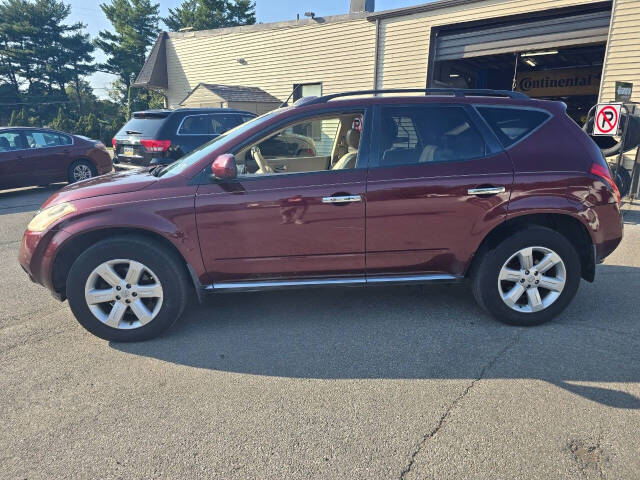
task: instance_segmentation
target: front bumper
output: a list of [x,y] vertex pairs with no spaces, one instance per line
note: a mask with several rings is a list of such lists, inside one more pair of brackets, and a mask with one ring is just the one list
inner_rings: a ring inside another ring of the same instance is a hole
[[25,231],[20,246],[18,256],[18,260],[22,268],[27,274],[31,281],[42,285],[51,291],[57,299],[64,300],[63,296],[56,289],[53,280],[53,268],[58,247],[70,236],[67,232],[55,228],[44,232],[37,232]]

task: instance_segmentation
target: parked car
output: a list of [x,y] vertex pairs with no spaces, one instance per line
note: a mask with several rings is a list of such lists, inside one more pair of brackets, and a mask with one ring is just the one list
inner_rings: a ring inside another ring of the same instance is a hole
[[114,162],[142,166],[171,163],[230,129],[256,117],[254,113],[225,108],[181,108],[176,110],[165,109],[141,111],[133,113],[132,117],[117,133],[112,140],[114,151]]
[[[582,279],[594,281],[595,267],[619,245],[623,231],[619,193],[597,145],[566,115],[564,103],[531,99],[519,93],[499,91],[436,90],[422,96],[364,96],[364,92],[305,99],[242,124],[168,166],[105,176],[55,192],[30,223],[21,244],[19,261],[30,277],[69,303],[76,318],[90,333],[114,341],[140,341],[160,334],[182,314],[190,289],[200,297],[209,293],[309,286],[381,285],[468,281],[479,304],[496,318],[512,325],[535,325],[552,319],[568,306]],[[264,143],[304,129],[333,147],[313,156],[264,157]]]
[[45,185],[51,183],[67,181],[73,183],[110,172],[113,168],[111,158],[102,142],[45,128],[25,127],[0,127],[0,189],[14,188],[35,185]]

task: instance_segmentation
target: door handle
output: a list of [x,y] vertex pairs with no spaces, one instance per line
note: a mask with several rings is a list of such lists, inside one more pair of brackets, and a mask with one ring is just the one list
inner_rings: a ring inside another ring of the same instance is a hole
[[468,189],[468,195],[493,195],[503,193],[506,191],[505,187],[482,187],[476,188]]
[[345,195],[341,196],[331,196],[322,198],[322,203],[327,204],[347,203],[356,202],[360,202],[362,199],[360,195]]

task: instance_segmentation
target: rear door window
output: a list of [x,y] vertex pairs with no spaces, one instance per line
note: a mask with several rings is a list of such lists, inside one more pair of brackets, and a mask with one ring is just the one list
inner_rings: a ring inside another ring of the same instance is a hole
[[26,140],[29,148],[42,148],[62,146],[68,145],[72,143],[70,137],[52,132],[36,131],[27,131],[25,134]]
[[379,133],[380,151],[380,166],[416,164],[425,164],[431,162],[457,161],[485,157],[486,147],[483,138],[462,106],[419,106],[417,107],[383,107],[381,118],[381,128]]
[[542,111],[522,108],[504,107],[488,107],[478,106],[477,109],[487,122],[505,148],[510,146],[527,136],[543,124],[550,118],[550,114]]
[[184,118],[180,126],[178,133],[180,135],[208,135],[211,133],[209,127],[209,115],[189,115]]

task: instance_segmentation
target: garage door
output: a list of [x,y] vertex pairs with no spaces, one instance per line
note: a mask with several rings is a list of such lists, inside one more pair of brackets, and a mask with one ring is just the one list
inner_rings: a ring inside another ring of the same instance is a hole
[[608,33],[611,14],[610,10],[580,14],[566,15],[531,21],[520,21],[487,28],[480,27],[448,32],[444,30],[439,32],[436,44],[435,61],[451,60],[506,53],[536,50],[556,47],[606,42]]

